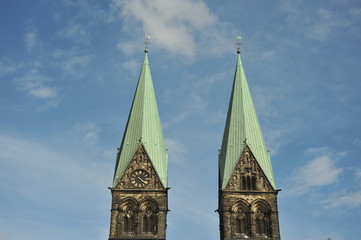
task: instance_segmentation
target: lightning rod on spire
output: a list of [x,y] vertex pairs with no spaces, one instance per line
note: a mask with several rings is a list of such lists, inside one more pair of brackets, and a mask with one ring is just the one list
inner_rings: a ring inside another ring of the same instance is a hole
[[148,50],[149,52],[148,47],[150,43],[150,39],[149,41],[150,38],[150,35],[145,35],[145,42],[144,40],[145,50],[144,50],[147,54]]
[[241,52],[240,48],[242,44],[241,39],[242,41],[242,37],[238,35],[237,37],[237,41],[235,45],[237,46],[237,53],[240,54]]

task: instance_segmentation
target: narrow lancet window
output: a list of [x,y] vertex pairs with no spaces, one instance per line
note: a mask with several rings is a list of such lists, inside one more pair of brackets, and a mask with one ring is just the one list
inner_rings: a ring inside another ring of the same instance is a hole
[[256,211],[255,221],[256,227],[256,235],[270,236],[271,231],[270,226],[270,221],[269,216],[262,208],[258,208]]
[[151,204],[148,203],[142,207],[142,213],[141,211],[142,219],[142,229],[143,233],[152,234],[156,234],[157,232],[157,216],[155,207]]
[[126,233],[131,233],[135,232],[135,215],[134,217],[135,212],[134,209],[130,206],[128,206],[125,211],[125,213],[123,219],[123,232]]
[[249,215],[247,210],[247,206],[242,203],[237,203],[232,209],[232,217],[233,227],[232,229],[233,233],[233,237],[237,239],[241,238],[245,238],[250,235],[249,234]]

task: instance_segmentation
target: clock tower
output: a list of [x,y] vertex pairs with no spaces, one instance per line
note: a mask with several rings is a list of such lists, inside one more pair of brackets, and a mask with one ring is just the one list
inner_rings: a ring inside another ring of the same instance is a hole
[[164,143],[164,139],[153,86],[148,59],[148,52],[146,48],[145,56],[127,123],[121,144],[116,157],[116,164],[112,187],[110,188],[112,196],[112,202],[110,228],[109,240],[166,240],[166,217],[168,210],[168,157],[167,150]]
[[240,55],[240,50],[238,49],[238,56],[231,95],[221,148],[219,154],[219,203],[218,210],[220,222],[220,240],[227,240],[243,239],[258,240],[263,239],[276,240],[280,240],[280,235],[278,215],[277,197],[278,191],[275,182],[270,157],[266,147],[253,103],[251,95],[243,68]]

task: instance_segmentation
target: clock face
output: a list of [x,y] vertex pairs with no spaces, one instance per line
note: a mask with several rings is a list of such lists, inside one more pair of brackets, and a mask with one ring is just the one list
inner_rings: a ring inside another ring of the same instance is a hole
[[146,186],[147,185],[148,185],[150,179],[150,175],[145,171],[140,169],[141,170],[136,170],[132,173],[130,177],[130,182],[131,180],[132,185],[138,188],[141,188]]

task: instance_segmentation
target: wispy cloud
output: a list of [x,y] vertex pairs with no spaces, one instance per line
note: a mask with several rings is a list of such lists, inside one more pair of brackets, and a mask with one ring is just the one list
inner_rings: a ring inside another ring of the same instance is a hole
[[89,43],[89,35],[88,33],[82,25],[78,23],[69,23],[69,24],[65,26],[65,27],[58,31],[57,30],[57,35],[65,39],[70,40],[77,43]]
[[[158,47],[166,50],[173,54],[179,54],[191,57],[199,53],[200,49],[206,49],[210,52],[220,54],[228,46],[234,46],[225,38],[221,34],[225,29],[220,26],[222,25],[217,18],[202,1],[188,0],[184,1],[180,0],[170,1],[163,0],[157,1],[144,1],[140,0],[128,1],[121,1],[113,0],[112,12],[117,12],[125,21],[124,30],[131,29],[133,32],[137,25],[134,23],[141,23],[140,31],[146,34],[151,34],[152,38],[152,44]],[[123,52],[129,53],[128,48],[132,48],[132,45],[129,41],[127,45],[123,42],[120,47]],[[201,39],[206,39],[212,37],[212,43],[205,44],[202,48],[200,43],[207,43]]]
[[81,71],[85,68],[84,67],[88,66],[91,61],[92,57],[91,55],[84,54],[80,53],[77,49],[73,48],[69,49],[57,49],[53,52],[52,56],[57,60],[56,64],[60,66],[63,70],[64,75],[78,76],[77,77],[83,76],[84,72],[85,71]]
[[357,180],[361,180],[361,169],[356,169],[355,172],[355,176]]
[[355,138],[352,142],[356,147],[361,148],[361,139],[359,138]]
[[0,61],[0,77],[3,77],[9,74],[11,74],[15,72],[23,66],[23,64],[21,63],[9,63],[5,61]]
[[[41,143],[32,140],[30,141],[17,137],[4,135],[0,135],[0,147],[1,151],[0,156],[5,167],[2,170],[2,178],[7,176],[11,179],[18,178],[15,184],[20,184],[23,180],[30,181],[31,178],[33,182],[40,183],[44,178],[53,180],[53,182],[44,182],[40,185],[49,186],[55,184],[59,184],[66,179],[68,179],[64,182],[70,182],[80,184],[93,176],[95,172],[92,173],[94,166],[81,164],[84,159],[77,157],[73,158],[77,153],[73,152],[59,153],[56,149]],[[25,194],[29,193],[33,190],[37,190],[32,194],[25,197],[29,198],[33,198],[39,201],[45,200],[45,195],[39,195],[39,186],[35,185],[31,187],[23,185],[16,190],[20,194]],[[93,183],[104,183],[100,175],[94,179]],[[14,176],[9,176],[10,173],[3,172],[8,168],[10,168],[12,172],[17,174]],[[64,195],[62,198],[65,202],[69,203]],[[9,179],[5,181],[9,184]],[[54,178],[54,176],[58,176],[58,178]],[[73,153],[73,157],[68,157],[72,155]],[[74,149],[69,150],[74,151]]]
[[313,158],[309,161],[303,166],[294,171],[292,175],[291,180],[292,185],[287,193],[294,195],[299,195],[304,194],[310,191],[315,188],[323,187],[337,182],[342,170],[336,166],[336,158],[340,156],[331,152],[326,152],[327,148],[323,148],[319,149],[309,149],[308,152],[314,155],[317,152],[317,156]]
[[348,21],[342,18],[332,11],[328,9],[322,9],[322,8],[317,10],[316,17],[312,19],[310,19],[310,24],[308,28],[306,28],[305,34],[308,38],[318,40],[323,42],[324,41],[335,32],[339,28],[344,28],[348,27],[351,23]]
[[326,209],[338,208],[342,208],[353,209],[358,207],[361,206],[361,191],[351,192],[345,191],[342,191],[335,193],[320,202],[324,205]]
[[166,138],[165,141],[165,143],[171,158],[172,158],[172,162],[176,162],[178,163],[183,162],[182,159],[184,155],[185,154],[187,153],[187,149],[186,147],[180,139],[170,138]]
[[[62,238],[76,234],[69,225],[81,225],[92,221],[96,226],[99,220],[99,213],[106,212],[108,201],[106,187],[109,182],[110,166],[93,156],[78,152],[74,147],[68,145],[60,151],[59,146],[54,147],[47,143],[41,143],[34,139],[27,139],[21,136],[13,136],[0,134],[0,157],[2,165],[0,169],[0,186],[2,194],[3,207],[9,199],[17,199],[11,205],[12,209],[1,208],[2,212],[0,221],[7,231],[5,232],[0,229],[0,234],[13,235],[17,239],[22,239],[22,234],[31,236],[36,234],[45,239],[45,235],[51,235],[55,233]],[[67,213],[75,210],[84,217],[71,219],[66,218]],[[20,223],[25,226],[22,232],[14,235],[13,227]],[[98,234],[98,229],[94,229],[93,234]],[[63,222],[66,224],[54,224],[54,222]],[[38,231],[35,229],[43,229]]]
[[[351,21],[343,16],[339,15],[331,9],[325,8],[318,8],[311,11],[306,12],[301,10],[302,1],[281,1],[280,7],[280,11],[287,14],[287,22],[290,27],[297,25],[302,27],[298,28],[298,31],[303,34],[304,37],[322,42],[326,41],[329,38],[338,33],[340,29],[349,27],[352,23]],[[352,16],[352,13],[357,14],[357,11],[350,11]]]
[[45,87],[37,87],[39,88],[31,89],[29,93],[29,94],[35,97],[40,98],[46,99],[53,98],[57,97],[57,90],[55,88]]
[[17,77],[14,78],[14,82],[19,90],[27,93],[28,95],[39,99],[50,100],[49,104],[52,106],[55,106],[57,102],[58,90],[56,87],[51,87],[46,85],[50,82],[50,78],[40,73],[37,69],[38,68],[34,68],[26,72],[21,76]]
[[30,52],[35,48],[38,43],[37,34],[37,29],[33,26],[32,25],[32,21],[30,20],[28,20],[27,25],[28,25],[25,30],[24,32],[24,36],[23,38],[26,50],[29,52]]
[[135,76],[138,73],[139,69],[139,63],[137,62],[133,59],[125,61],[121,64],[121,68],[124,70],[130,71],[131,74]]
[[282,128],[278,128],[274,127],[270,129],[266,129],[266,131],[264,131],[264,136],[266,140],[269,152],[270,151],[270,156],[274,156],[278,153],[279,149],[287,143],[287,138],[286,136],[290,133],[291,129],[291,126],[286,126],[288,127],[283,126]]
[[98,141],[98,135],[100,131],[100,128],[95,123],[91,122],[81,122],[73,125],[72,130],[72,132],[76,133],[77,139],[79,141],[86,147],[90,148],[95,147]]

